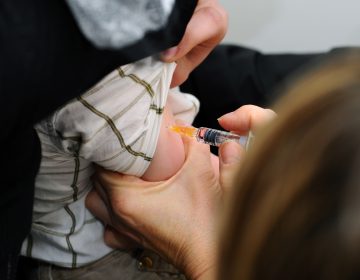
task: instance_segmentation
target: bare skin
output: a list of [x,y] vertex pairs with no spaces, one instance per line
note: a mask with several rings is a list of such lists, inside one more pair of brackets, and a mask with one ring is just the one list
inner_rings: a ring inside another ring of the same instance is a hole
[[[195,142],[190,139],[183,139],[186,158],[185,163],[179,171],[169,180],[158,182],[146,182],[136,177],[123,175],[100,169],[94,182],[98,190],[90,193],[86,202],[89,209],[101,220],[108,225],[104,236],[106,244],[115,248],[129,247],[128,239],[139,246],[153,250],[161,255],[183,271],[189,279],[204,280],[215,279],[216,271],[216,262],[217,218],[224,195],[232,190],[231,181],[234,175],[239,169],[244,151],[242,147],[235,143],[226,143],[219,149],[220,161],[220,176],[219,181],[211,165],[209,146]],[[220,118],[219,122],[229,130],[244,131],[255,128],[273,118],[275,114],[270,110],[264,109],[254,106],[244,106],[239,109]]]
[[182,39],[177,46],[171,48],[162,53],[162,58],[164,62],[177,62],[177,66],[172,80],[171,87],[177,86],[183,83],[187,78],[189,74],[195,68],[205,59],[214,48],[224,37],[227,30],[228,20],[227,14],[223,7],[219,4],[217,0],[198,0],[198,3],[193,15],[188,24]]

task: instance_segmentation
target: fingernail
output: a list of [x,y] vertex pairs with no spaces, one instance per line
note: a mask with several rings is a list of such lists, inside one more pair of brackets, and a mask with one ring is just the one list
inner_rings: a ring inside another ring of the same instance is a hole
[[231,112],[226,114],[225,114],[218,118],[217,119],[218,121],[222,121],[220,120],[227,118],[231,118],[233,116],[233,112]]
[[240,145],[234,142],[229,142],[222,145],[220,152],[220,159],[223,164],[232,164],[240,162],[241,158],[241,149]]
[[164,59],[169,59],[175,56],[177,52],[178,49],[176,45],[175,47],[170,48],[162,52],[162,54],[161,54]]

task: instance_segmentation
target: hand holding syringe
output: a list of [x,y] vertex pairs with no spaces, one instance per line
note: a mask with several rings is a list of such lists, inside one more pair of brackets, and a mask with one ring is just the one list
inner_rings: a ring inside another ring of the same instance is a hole
[[223,143],[231,141],[236,142],[242,145],[247,150],[253,137],[251,131],[247,136],[243,136],[228,132],[209,128],[203,127],[197,128],[190,126],[183,126],[173,125],[169,127],[172,131],[190,137],[194,137],[199,142],[215,146],[219,146]]

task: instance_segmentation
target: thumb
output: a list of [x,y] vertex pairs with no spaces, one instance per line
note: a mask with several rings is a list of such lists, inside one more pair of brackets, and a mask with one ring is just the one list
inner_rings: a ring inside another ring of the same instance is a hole
[[219,159],[220,179],[219,177],[221,187],[226,194],[232,187],[234,178],[239,170],[240,166],[241,166],[242,160],[245,154],[245,150],[240,144],[233,142],[229,142],[222,144],[219,148]]

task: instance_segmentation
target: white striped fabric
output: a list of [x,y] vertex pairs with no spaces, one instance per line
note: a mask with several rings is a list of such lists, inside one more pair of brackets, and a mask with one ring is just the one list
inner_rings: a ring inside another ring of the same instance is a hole
[[94,171],[93,162],[113,171],[140,176],[145,172],[155,151],[164,106],[168,97],[172,106],[172,110],[191,124],[199,108],[199,102],[194,96],[181,93],[175,90],[169,94],[169,87],[175,64],[165,64],[153,58],[147,58],[138,62],[121,67],[111,73],[84,94],[60,108],[46,119],[35,126],[42,144],[42,161],[36,180],[32,230],[22,247],[22,254],[64,267],[79,267],[99,259],[111,251],[103,242],[103,225],[93,217],[84,204],[85,197],[92,187],[90,178]]

